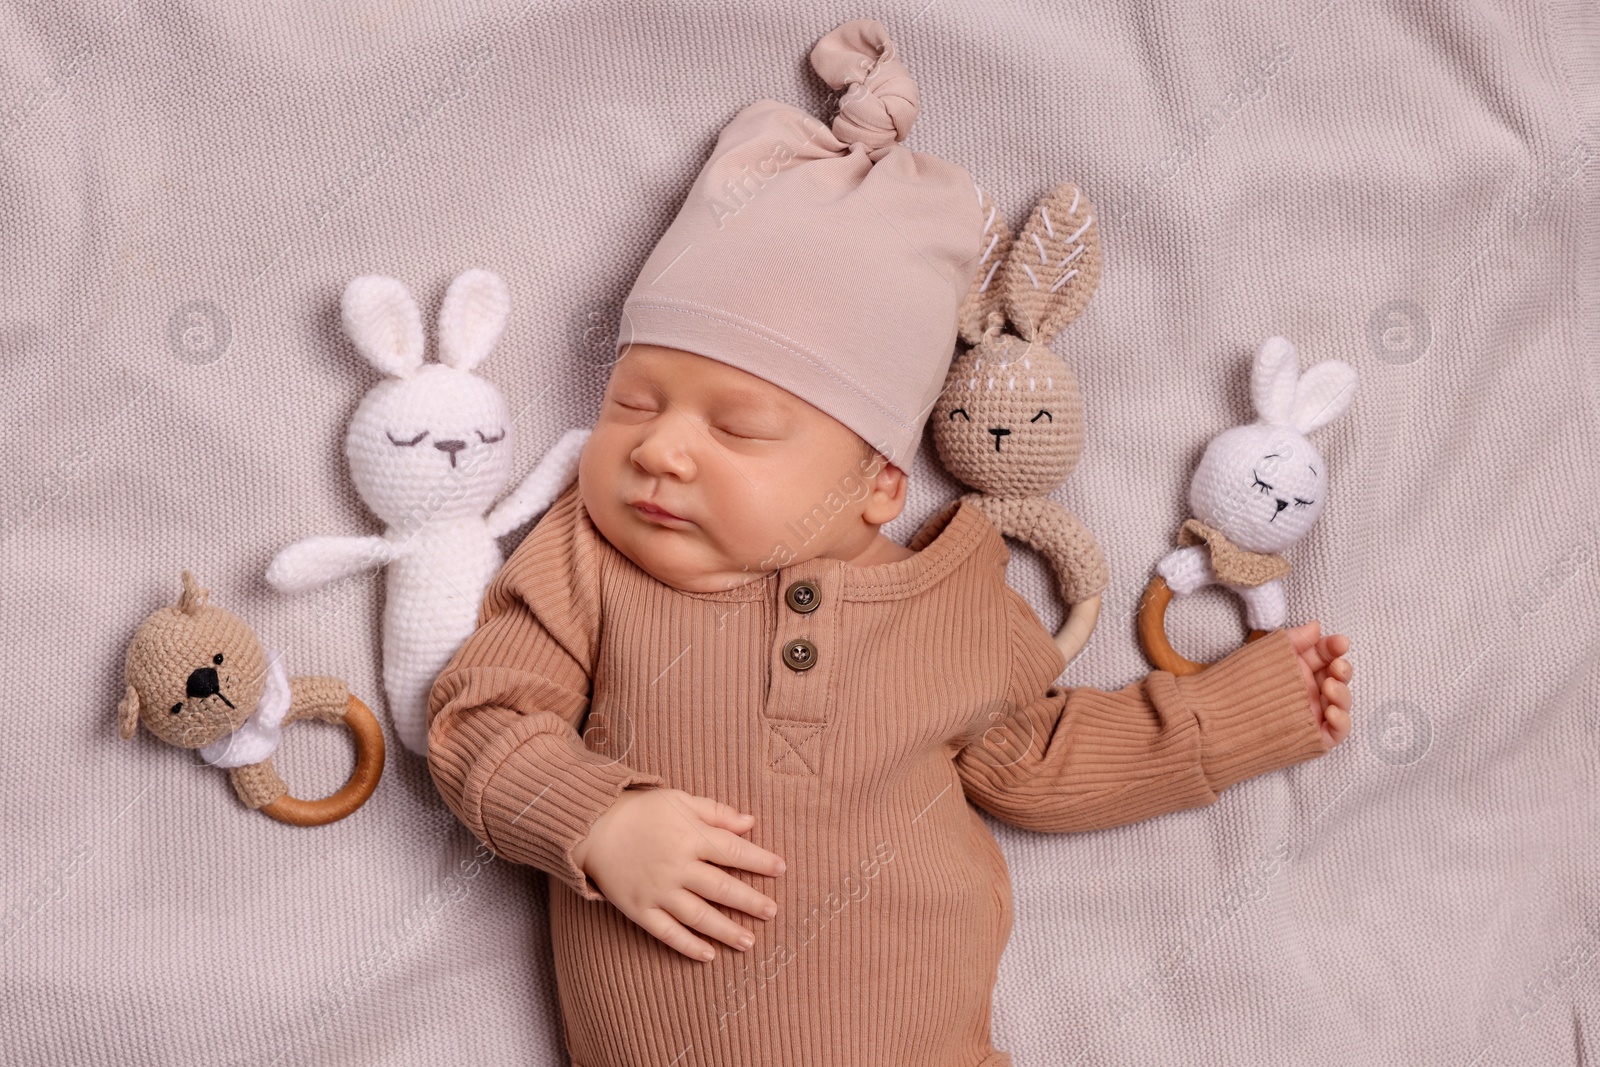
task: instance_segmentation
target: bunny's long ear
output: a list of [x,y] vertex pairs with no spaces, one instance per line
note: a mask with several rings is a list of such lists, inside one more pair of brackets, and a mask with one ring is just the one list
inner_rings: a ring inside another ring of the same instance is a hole
[[364,358],[382,373],[394,377],[408,377],[419,369],[423,362],[424,342],[420,314],[415,303],[401,282],[392,278],[376,275],[364,275],[352,279],[345,288],[341,302],[342,317],[347,332]]
[[1341,361],[1326,361],[1314,365],[1300,378],[1294,399],[1290,422],[1301,434],[1307,434],[1343,414],[1353,401],[1358,375],[1352,366]]
[[999,276],[1001,267],[1012,247],[1013,235],[988,194],[974,185],[985,224],[982,239],[983,247],[971,287],[959,311],[959,329],[961,338],[972,346],[979,343],[985,330],[992,324],[1003,324],[1005,312],[1003,288]]
[[1069,182],[1057,186],[1038,203],[1002,271],[1009,318],[1021,337],[1031,342],[1046,344],[1082,311],[1099,283],[1102,262],[1101,247],[1092,206],[1076,185]]
[[510,297],[507,285],[498,275],[488,270],[475,268],[462,273],[450,285],[440,311],[438,325],[439,357],[442,362],[459,370],[470,371],[484,359],[501,337],[510,309]]
[[1280,425],[1292,425],[1296,392],[1299,378],[1297,353],[1291,342],[1280,336],[1272,336],[1263,342],[1255,358],[1252,369],[1251,388],[1253,404],[1260,419],[1268,423]]

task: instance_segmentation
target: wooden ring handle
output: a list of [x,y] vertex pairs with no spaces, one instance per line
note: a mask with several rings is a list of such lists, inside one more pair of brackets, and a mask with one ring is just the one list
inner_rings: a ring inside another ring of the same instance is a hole
[[1071,606],[1067,618],[1054,639],[1065,656],[1068,666],[1076,658],[1086,644],[1097,622],[1101,605],[1101,595],[1097,594]]
[[[1212,664],[1193,661],[1182,656],[1174,650],[1168,639],[1165,628],[1165,616],[1173,594],[1164,578],[1158,573],[1153,576],[1140,600],[1137,615],[1137,627],[1140,643],[1147,658],[1155,668],[1177,675],[1191,675],[1201,672]],[[1246,638],[1247,643],[1265,636],[1268,631],[1251,629]]]
[[380,778],[385,760],[385,744],[381,727],[368,707],[352,694],[343,720],[353,734],[357,752],[356,766],[346,784],[335,793],[320,800],[301,800],[287,794],[260,808],[262,812],[283,823],[300,826],[319,826],[340,820],[354,812],[371,796]]

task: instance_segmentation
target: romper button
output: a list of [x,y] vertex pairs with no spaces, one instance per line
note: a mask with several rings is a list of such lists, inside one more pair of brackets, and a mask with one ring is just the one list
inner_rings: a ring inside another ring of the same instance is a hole
[[804,638],[796,638],[786,643],[783,649],[783,659],[786,666],[796,671],[804,671],[815,665],[816,659],[816,649],[813,643]]
[[820,592],[812,581],[801,580],[795,582],[788,587],[785,596],[788,606],[795,611],[802,614],[810,613],[820,605]]

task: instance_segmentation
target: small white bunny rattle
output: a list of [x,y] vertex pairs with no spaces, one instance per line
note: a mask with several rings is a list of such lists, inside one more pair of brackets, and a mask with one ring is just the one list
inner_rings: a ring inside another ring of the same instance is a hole
[[1250,641],[1286,624],[1287,606],[1282,582],[1290,566],[1279,553],[1303,539],[1320,513],[1328,486],[1328,470],[1321,455],[1305,436],[1339,416],[1351,405],[1358,376],[1352,366],[1340,361],[1324,361],[1299,374],[1297,353],[1288,339],[1274,336],[1262,343],[1252,367],[1251,391],[1258,422],[1225,430],[1210,441],[1195,471],[1188,494],[1192,516],[1181,527],[1177,547],[1156,565],[1157,572],[1145,590],[1138,611],[1138,634],[1146,655],[1154,667],[1178,674],[1194,674],[1209,665],[1187,660],[1172,649],[1165,632],[1165,612],[1173,594],[1185,594],[1216,583],[1237,592],[1245,604]]
[[439,363],[425,363],[421,316],[411,296],[397,279],[373,275],[359,276],[347,284],[341,301],[344,326],[363,358],[388,377],[365,394],[352,419],[344,442],[351,477],[364,503],[387,527],[382,536],[308,538],[281,550],[267,568],[266,581],[282,593],[310,590],[360,571],[387,565],[382,655],[384,684],[397,737],[411,752],[426,756],[427,702],[432,683],[476,625],[482,594],[504,560],[496,539],[546,510],[575,475],[579,455],[591,431],[577,428],[563,435],[519,487],[484,516],[509,481],[515,438],[509,407],[497,387],[472,373],[498,341],[510,310],[509,292],[501,277],[475,268],[456,276],[443,300],[437,330]]

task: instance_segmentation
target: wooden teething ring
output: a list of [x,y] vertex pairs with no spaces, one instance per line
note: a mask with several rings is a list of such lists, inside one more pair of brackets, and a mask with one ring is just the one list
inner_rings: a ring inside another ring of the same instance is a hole
[[[1141,645],[1148,660],[1158,669],[1167,671],[1175,675],[1191,675],[1201,672],[1212,664],[1189,660],[1175,651],[1168,640],[1165,628],[1165,614],[1174,594],[1160,573],[1152,577],[1140,601],[1137,616],[1137,629]],[[1247,643],[1267,635],[1268,631],[1251,629],[1246,638]]]
[[260,808],[262,812],[283,823],[300,826],[319,826],[342,819],[357,810],[370,796],[378,783],[385,761],[385,745],[381,727],[368,707],[352,694],[343,720],[350,729],[356,743],[357,757],[356,765],[347,783],[331,796],[317,800],[302,800],[287,794]]
[[1101,604],[1101,595],[1097,594],[1071,606],[1066,619],[1055,637],[1056,642],[1069,665],[1085,646],[1096,624]]

